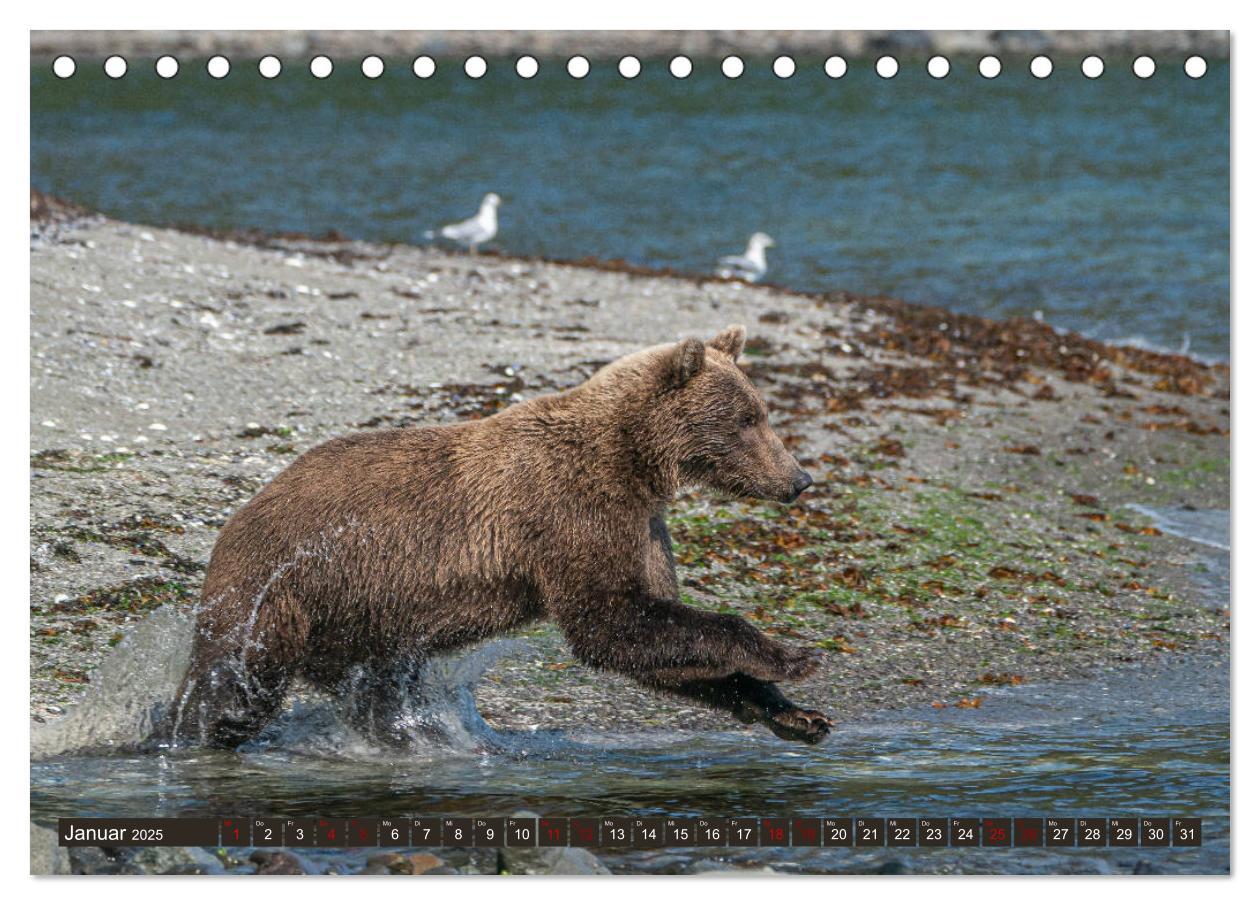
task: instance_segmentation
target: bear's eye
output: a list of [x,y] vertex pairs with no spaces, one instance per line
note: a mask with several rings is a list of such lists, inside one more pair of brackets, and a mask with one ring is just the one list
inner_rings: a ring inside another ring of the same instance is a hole
[[740,424],[741,428],[753,428],[757,423],[757,417],[752,414],[747,414],[741,417]]

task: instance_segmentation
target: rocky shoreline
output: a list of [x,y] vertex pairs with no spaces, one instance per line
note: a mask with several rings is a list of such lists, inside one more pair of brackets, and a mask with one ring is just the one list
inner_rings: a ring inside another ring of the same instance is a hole
[[166,53],[198,57],[220,54],[257,58],[269,53],[306,59],[318,53],[357,59],[367,54],[404,58],[423,53],[439,58],[459,58],[473,53],[498,57],[527,54],[550,59],[579,53],[593,59],[615,59],[627,53],[650,58],[684,54],[698,58],[714,58],[733,53],[766,58],[781,53],[821,57],[832,54],[868,59],[888,52],[922,59],[937,53],[978,56],[989,53],[1028,56],[1042,53],[1081,56],[1089,54],[1198,54],[1218,59],[1230,56],[1230,36],[1228,31],[1048,30],[896,31],[817,30],[773,31],[346,31],[32,31],[31,36],[32,61],[67,54],[99,59],[112,54],[156,56]]
[[[1229,508],[1229,370],[1178,356],[1107,346],[1030,321],[999,322],[840,293],[819,297],[696,276],[661,275],[611,263],[598,267],[326,239],[239,234],[224,238],[117,222],[43,199],[32,228],[31,715],[53,720],[91,684],[93,669],[134,623],[159,605],[192,606],[218,526],[303,449],[347,431],[478,417],[530,395],[572,385],[612,358],[649,344],[745,322],[751,331],[747,369],[767,398],[776,427],[820,482],[791,508],[686,495],[671,520],[687,602],[742,613],[768,632],[826,651],[826,667],[793,695],[845,719],[892,706],[981,707],[987,688],[1086,675],[1112,664],[1228,647],[1229,614],[1198,599],[1195,551],[1128,507]],[[543,625],[524,633],[535,655],[498,664],[478,691],[482,710],[492,725],[508,728],[730,727],[723,717],[660,698],[574,664],[555,628]]]

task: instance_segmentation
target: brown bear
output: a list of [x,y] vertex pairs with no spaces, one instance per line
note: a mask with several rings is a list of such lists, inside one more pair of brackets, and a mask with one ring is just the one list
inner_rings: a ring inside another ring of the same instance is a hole
[[192,660],[166,727],[168,742],[235,746],[258,732],[278,711],[290,680],[298,676],[336,693],[352,675],[360,690],[364,676],[380,678],[363,715],[380,735],[399,734],[400,679],[407,665],[547,618],[558,623],[579,662],[628,676],[648,687],[730,712],[744,722],[760,721],[782,738],[817,743],[833,725],[823,714],[794,706],[773,683],[804,678],[817,668],[819,651],[783,645],[737,616],[704,611],[681,604],[664,510],[681,486],[698,484],[729,494],[791,503],[812,481],[768,425],[766,406],[736,362],[746,340],[743,326],[731,326],[706,344],[696,338],[649,348],[611,363],[575,388],[518,403],[490,417],[444,426],[373,431],[334,439],[301,455],[227,522],[217,540],[206,575]]

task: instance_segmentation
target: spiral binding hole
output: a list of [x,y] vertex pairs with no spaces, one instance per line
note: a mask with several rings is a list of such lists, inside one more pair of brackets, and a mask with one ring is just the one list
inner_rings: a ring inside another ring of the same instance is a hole
[[427,79],[433,76],[436,71],[436,65],[434,61],[431,57],[424,55],[420,55],[413,60],[412,67],[413,74],[418,78],[423,79]]
[[[1158,67],[1153,56],[1142,54],[1133,59],[1129,69],[1135,77],[1145,80],[1154,76]],[[372,53],[360,61],[360,73],[369,80],[381,78],[387,66],[382,57]],[[53,74],[61,80],[77,75],[78,67],[74,57],[64,54],[54,57],[51,66]],[[695,71],[695,62],[684,54],[669,60],[669,72],[680,81],[689,78]],[[1102,56],[1091,54],[1081,60],[1080,71],[1089,80],[1100,78],[1107,69]],[[1050,78],[1056,66],[1050,56],[1040,54],[1029,61],[1029,72],[1037,79]],[[130,69],[125,56],[114,54],[102,63],[106,76],[115,80],[123,78]],[[1192,79],[1201,79],[1208,73],[1208,62],[1200,55],[1190,55],[1183,60],[1184,75]],[[181,65],[176,57],[166,54],[154,62],[155,73],[163,80],[178,76]],[[317,55],[308,62],[309,74],[318,79],[328,78],[334,70],[334,61],[326,55]],[[720,62],[720,71],[727,79],[738,79],[745,73],[745,61],[737,55],[729,55]],[[436,73],[437,65],[432,56],[420,55],[412,60],[412,72],[418,79],[429,79]],[[772,71],[780,79],[791,79],[798,72],[795,58],[782,54],[772,62]],[[926,70],[933,79],[944,79],[953,70],[950,60],[941,54],[927,60]],[[875,71],[884,80],[899,75],[900,63],[895,56],[883,55],[874,62]],[[1003,71],[1002,61],[995,55],[986,55],[978,61],[978,73],[986,79],[997,78]],[[207,73],[214,79],[224,79],[231,71],[231,62],[225,55],[215,55],[206,62]],[[581,55],[574,55],[566,61],[566,70],[573,79],[585,79],[591,70],[590,60]],[[848,64],[843,56],[833,55],[824,60],[823,71],[830,79],[841,79],[847,74]],[[642,73],[642,64],[638,57],[626,55],[617,62],[618,73],[625,79],[635,79]],[[283,68],[281,59],[268,54],[258,61],[259,75],[266,79],[277,79]],[[532,79],[540,72],[540,63],[535,57],[526,55],[516,59],[515,70],[522,79]],[[480,79],[488,72],[488,64],[482,56],[472,55],[465,59],[463,67],[468,78]]]
[[258,71],[262,77],[269,80],[278,77],[283,69],[282,64],[279,58],[273,55],[268,55],[260,59],[258,65]]
[[212,57],[207,61],[206,68],[208,74],[215,79],[223,79],[229,74],[231,67],[230,61],[225,56],[217,55]]
[[538,74],[540,67],[537,59],[528,55],[520,57],[516,62],[515,67],[517,75],[524,79],[532,79]]

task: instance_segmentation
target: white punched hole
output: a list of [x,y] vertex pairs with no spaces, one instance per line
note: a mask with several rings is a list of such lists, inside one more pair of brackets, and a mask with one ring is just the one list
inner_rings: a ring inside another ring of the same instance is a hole
[[366,78],[373,79],[379,78],[385,72],[385,63],[379,56],[373,55],[368,55],[361,62],[361,72]]
[[775,75],[781,79],[786,79],[790,78],[795,74],[796,68],[796,64],[793,58],[786,55],[777,57],[773,62],[772,68]]
[[672,75],[678,79],[684,79],[690,76],[693,70],[693,65],[691,60],[682,54],[671,59],[669,65],[669,69]]
[[1033,76],[1039,79],[1044,79],[1050,76],[1053,71],[1053,62],[1048,56],[1040,55],[1030,60],[1030,71]]
[[979,61],[978,68],[979,72],[984,78],[989,79],[996,78],[1001,72],[1002,67],[1000,60],[995,56],[989,55],[984,57]]
[[207,72],[213,79],[221,79],[227,76],[230,71],[230,63],[228,59],[220,54],[212,57],[208,60],[206,66]]
[[103,67],[106,75],[113,79],[117,79],[121,78],[126,74],[128,67],[126,60],[122,56],[114,55],[106,59]]
[[165,55],[158,58],[155,62],[155,72],[160,78],[167,79],[173,78],[178,74],[179,66],[178,62],[175,57],[169,55]]
[[824,71],[827,76],[833,79],[838,79],[843,77],[847,72],[847,61],[842,57],[837,55],[833,55],[824,62]]
[[485,59],[480,56],[474,55],[469,57],[465,60],[464,67],[465,74],[470,78],[475,79],[480,79],[486,74],[488,67]]
[[515,68],[519,77],[526,79],[533,79],[538,73],[540,68],[537,59],[528,55],[520,57],[516,62]]
[[72,57],[65,55],[61,55],[54,59],[52,66],[52,70],[55,76],[59,78],[64,79],[72,77],[77,69],[77,65],[75,61]]
[[279,76],[282,70],[282,64],[279,58],[273,55],[269,55],[260,59],[258,65],[258,69],[261,76],[266,79],[273,79]]
[[721,64],[721,70],[724,76],[730,79],[735,79],[741,77],[745,69],[745,65],[743,61],[740,57],[732,55],[724,58]]
[[633,56],[623,56],[618,63],[618,72],[623,78],[630,79],[636,78],[642,72],[642,65],[639,59]]
[[886,79],[890,79],[896,76],[899,70],[899,64],[895,57],[889,55],[885,55],[877,59],[875,66],[876,71],[879,76]]
[[1203,77],[1206,73],[1208,68],[1206,60],[1202,57],[1197,55],[1192,55],[1185,60],[1184,66],[1184,70],[1187,76],[1193,79],[1198,79]]
[[309,70],[312,76],[318,79],[324,79],[330,76],[333,71],[333,62],[329,57],[322,55],[317,55],[311,59],[309,66]]
[[570,76],[576,79],[583,79],[589,74],[591,66],[588,60],[582,56],[578,55],[570,58],[567,62],[567,70]]
[[1099,57],[1095,55],[1085,57],[1081,64],[1081,70],[1084,76],[1091,79],[1099,78],[1103,73],[1105,69],[1104,61]]
[[1132,68],[1133,73],[1139,78],[1144,79],[1150,78],[1156,72],[1156,65],[1154,60],[1149,56],[1142,55],[1138,57],[1133,61]]
[[947,77],[951,69],[951,64],[945,56],[937,55],[930,58],[926,64],[927,72],[932,78],[939,79]]
[[412,68],[413,74],[418,78],[427,79],[433,76],[436,70],[436,65],[434,61],[431,57],[424,55],[416,57],[413,61]]

